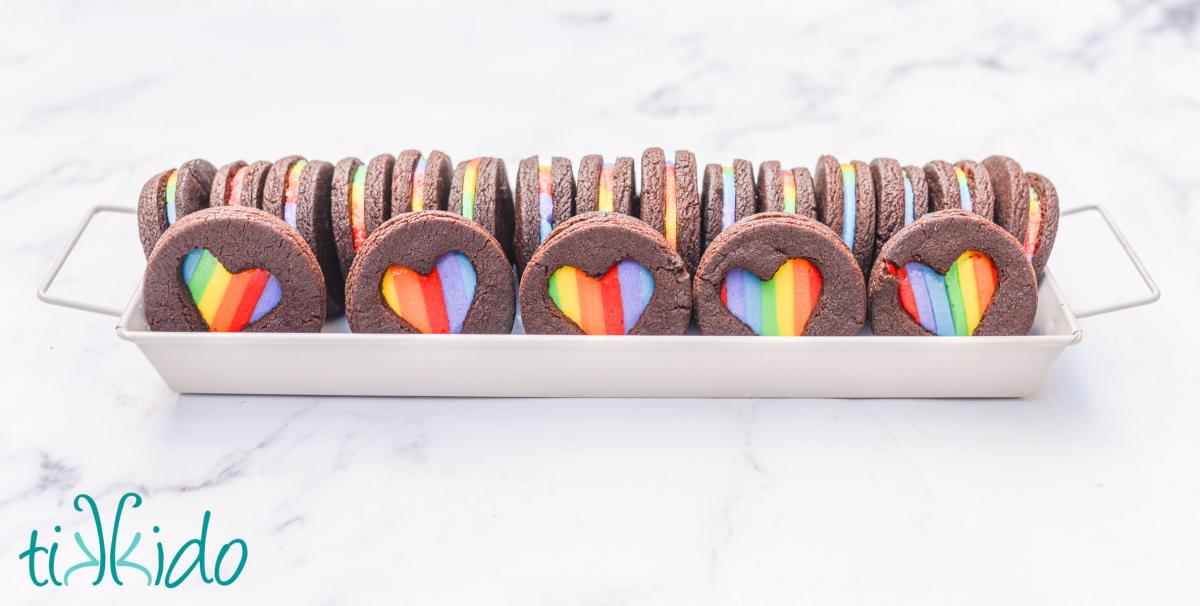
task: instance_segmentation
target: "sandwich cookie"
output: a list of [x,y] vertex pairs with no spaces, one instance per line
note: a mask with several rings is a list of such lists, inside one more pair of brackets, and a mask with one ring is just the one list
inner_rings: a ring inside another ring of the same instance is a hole
[[367,165],[353,157],[344,159],[334,167],[331,188],[331,213],[333,236],[342,275],[347,275],[356,254],[372,231],[385,221],[389,216],[394,158],[386,154],[376,156]]
[[701,333],[707,335],[754,335],[777,336],[821,335],[858,335],[866,318],[866,293],[864,281],[856,259],[842,243],[838,234],[817,220],[789,212],[766,212],[739,222],[718,236],[705,253],[693,283],[694,305]]
[[1040,174],[1023,172],[1019,164],[1012,159],[1004,156],[993,156],[984,160],[983,164],[988,170],[996,200],[995,221],[1023,243],[1026,254],[1030,259],[1036,274],[1040,277],[1043,273],[1054,243],[1059,216],[1059,205],[1056,190],[1051,182]]
[[876,253],[881,250],[884,243],[901,228],[912,223],[928,212],[928,194],[923,169],[913,166],[901,166],[896,160],[888,158],[877,158],[870,163],[870,170],[873,181],[875,197],[875,215],[876,225],[874,249]]
[[1038,303],[1036,277],[1020,242],[990,220],[960,208],[929,213],[898,232],[884,246],[872,269],[869,281],[869,301],[872,329],[875,335],[942,336],[999,335],[1026,335],[1032,327]]
[[570,218],[574,213],[576,185],[570,160],[562,157],[532,156],[521,161],[516,178],[516,215],[514,229],[514,244],[518,275],[522,272],[534,252],[549,235],[555,226]]
[[810,218],[816,218],[816,206],[813,179],[808,168],[797,167],[790,169],[782,169],[779,161],[769,161],[760,163],[758,177],[758,198],[763,212],[787,212]]
[[397,157],[392,178],[391,206],[385,218],[406,212],[428,210],[446,210],[454,171],[450,159],[442,152],[435,150],[425,159],[418,150],[406,150]]
[[814,182],[818,218],[842,237],[842,241],[852,252],[864,274],[871,265],[875,236],[875,204],[874,183],[867,165],[859,161],[840,163],[833,156],[823,155],[818,160]]
[[614,163],[606,163],[601,155],[594,154],[583,156],[579,168],[576,207],[577,214],[596,211],[603,212],[616,212],[638,217],[634,165],[633,159],[629,157],[618,157]]
[[512,195],[503,159],[489,157],[482,157],[459,163],[454,172],[447,210],[477,223],[493,236],[503,249],[510,262],[514,260],[513,239],[514,213]]
[[207,207],[215,169],[211,163],[201,159],[187,161],[177,168],[159,173],[145,183],[140,193],[137,212],[139,235],[145,255],[149,257],[156,243],[163,233],[180,218]]
[[238,206],[225,206],[198,211],[185,217],[164,234],[150,256],[143,278],[143,306],[147,323],[153,331],[270,332],[318,332],[323,325],[326,309],[324,279],[318,261],[299,233],[282,221],[260,210]]
[[702,187],[703,210],[702,219],[702,228],[706,249],[718,235],[738,221],[754,214],[757,210],[755,186],[751,163],[745,160],[735,159],[731,165],[708,164],[705,169]]
[[276,162],[268,172],[263,195],[263,210],[281,219],[298,231],[316,257],[324,275],[326,291],[327,316],[338,316],[344,311],[344,283],[333,235],[331,213],[331,183],[334,167],[325,161],[309,161],[299,156],[288,156]]
[[258,161],[248,164],[239,160],[222,167],[215,172],[209,198],[209,206],[245,206],[253,208],[262,208],[262,196],[268,172],[272,166],[270,162]]
[[690,277],[681,258],[668,244],[664,237],[644,222],[624,214],[614,213],[587,213],[573,217],[556,228],[528,262],[520,284],[520,304],[524,329],[528,334],[589,335],[681,335],[687,330],[691,311]]
[[972,212],[989,220],[993,218],[994,197],[992,189],[992,183],[986,167],[982,164],[971,161],[961,161],[952,165],[944,161],[936,160],[926,164],[924,168],[929,192],[929,211],[952,209],[960,209]]
[[689,272],[694,272],[702,254],[701,215],[695,157],[691,152],[683,150],[676,151],[673,160],[667,160],[662,148],[649,148],[642,155],[642,187],[639,199],[640,218],[665,237],[669,246],[679,254]]
[[502,334],[511,332],[515,316],[513,273],[511,264],[495,239],[480,225],[459,215],[443,211],[401,213],[387,221],[369,236],[356,257],[347,279],[347,318],[351,330],[359,333]]

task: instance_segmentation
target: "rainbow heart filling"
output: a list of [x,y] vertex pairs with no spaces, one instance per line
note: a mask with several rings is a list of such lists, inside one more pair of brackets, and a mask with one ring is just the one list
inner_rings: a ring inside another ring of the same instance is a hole
[[906,169],[902,169],[902,174],[904,194],[904,225],[909,225],[915,220],[914,197],[914,190]]
[[956,166],[954,169],[959,189],[960,197],[960,207],[964,210],[973,211],[973,202],[967,175],[963,169]]
[[469,161],[465,168],[463,176],[463,183],[461,199],[462,205],[462,216],[469,220],[474,220],[475,212],[475,201],[479,167],[483,158],[476,158]]
[[842,163],[840,167],[843,180],[843,213],[842,240],[851,251],[855,251],[855,241],[857,217],[856,184],[856,170],[853,163]]
[[1040,206],[1040,201],[1037,193],[1031,186],[1029,189],[1029,217],[1026,237],[1024,243],[1024,249],[1027,256],[1032,260],[1036,252],[1041,228],[1042,215]]
[[399,316],[423,334],[460,334],[475,295],[477,280],[475,268],[464,254],[457,252],[449,252],[442,256],[429,274],[422,275],[408,267],[399,265],[390,266],[384,273],[381,282],[381,293],[387,305]]
[[290,166],[286,176],[286,183],[283,202],[283,209],[284,219],[288,224],[294,228],[296,227],[296,211],[299,198],[300,179],[303,168],[307,165],[307,161],[302,159],[295,162]]
[[359,164],[351,175],[348,213],[354,251],[357,253],[366,239],[365,212],[365,185],[367,166]]
[[242,186],[249,169],[248,165],[238,169],[231,178],[229,178],[226,184],[226,189],[223,198],[223,204],[228,205],[238,206],[242,205]]
[[802,335],[819,300],[822,287],[822,278],[818,269],[808,259],[794,258],[782,263],[770,280],[764,281],[754,274],[741,268],[732,269],[726,274],[721,291],[721,300],[730,312],[758,335],[773,336],[795,336]]
[[278,305],[282,296],[280,283],[271,273],[263,269],[251,269],[232,275],[208,249],[194,249],[184,257],[181,271],[183,279],[202,318],[212,332],[235,332],[260,319]]
[[678,251],[678,235],[677,196],[676,163],[671,160],[666,160],[664,168],[664,234],[672,250]]
[[783,198],[783,208],[784,212],[795,213],[797,200],[796,183],[795,174],[790,170],[780,168],[780,173]]
[[556,306],[588,335],[627,335],[636,325],[651,300],[654,288],[654,281],[649,269],[627,258],[610,267],[604,275],[597,279],[572,266],[561,266],[549,277],[547,293]]
[[412,211],[420,211],[424,209],[424,191],[423,193],[426,164],[426,159],[419,156],[413,170],[411,186],[411,207]]
[[736,220],[736,192],[735,171],[733,166],[729,165],[722,165],[722,230],[726,229],[734,224]]
[[961,254],[944,276],[923,263],[911,262],[899,268],[889,264],[886,269],[900,281],[899,294],[901,305],[926,331],[941,336],[969,336],[973,334],[991,303],[998,281],[996,270],[991,258],[981,252],[970,250]]
[[539,234],[539,242],[544,242],[552,230],[554,205],[552,189],[552,165],[540,164],[537,172],[538,192]]
[[611,163],[605,163],[602,166],[599,178],[597,210],[603,212],[612,212],[614,207],[614,187],[613,180],[615,165]]
[[177,217],[176,200],[177,182],[178,178],[177,174],[177,170],[172,170],[167,178],[165,188],[164,195],[165,207],[168,225],[173,225]]

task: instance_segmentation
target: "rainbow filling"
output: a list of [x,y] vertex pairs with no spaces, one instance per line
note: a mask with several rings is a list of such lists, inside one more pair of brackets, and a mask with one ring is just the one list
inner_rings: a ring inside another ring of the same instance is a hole
[[294,228],[296,227],[296,210],[299,197],[300,177],[303,169],[307,164],[307,160],[298,160],[289,167],[286,179],[286,185],[284,193],[283,206],[284,219],[288,224]]
[[915,220],[914,195],[913,187],[910,179],[907,173],[906,169],[902,169],[902,173],[904,194],[904,225],[909,225]]
[[796,189],[796,179],[794,174],[791,170],[781,169],[780,173],[781,177],[781,184],[783,196],[783,212],[796,213],[797,194]]
[[250,166],[243,166],[237,170],[227,182],[223,203],[227,205],[239,206],[242,205],[242,187]]
[[668,160],[665,167],[664,178],[664,234],[672,250],[678,250],[678,223],[676,166],[675,162]]
[[478,177],[478,171],[482,158],[475,158],[467,163],[464,172],[462,194],[461,200],[462,204],[462,216],[467,219],[474,220],[475,214],[475,205],[476,189]]
[[964,170],[956,166],[954,170],[958,184],[960,196],[961,208],[968,211],[973,211],[973,203],[971,193],[967,176]]
[[1029,189],[1029,217],[1026,237],[1024,244],[1024,249],[1028,258],[1032,260],[1036,252],[1039,241],[1039,236],[1041,229],[1042,214],[1038,194],[1031,186]]
[[468,258],[460,252],[449,252],[442,256],[429,274],[422,275],[408,267],[396,265],[384,272],[381,284],[381,292],[386,302],[395,313],[423,334],[460,334],[475,294],[477,281],[475,269]]
[[172,170],[167,179],[164,196],[167,221],[168,225],[173,225],[177,217],[176,200],[177,182],[178,178],[177,174],[177,170]]
[[900,281],[899,296],[902,307],[928,332],[941,336],[968,336],[973,334],[991,303],[998,281],[996,270],[991,258],[981,252],[970,250],[961,254],[944,276],[922,263],[911,262],[900,268],[889,264],[886,269]]
[[856,216],[857,211],[856,192],[856,169],[852,163],[845,163],[840,165],[843,181],[843,215],[842,238],[847,247],[853,252],[855,248]]
[[271,273],[263,269],[252,269],[232,275],[208,249],[194,249],[185,256],[182,267],[182,277],[203,319],[212,332],[238,332],[249,324],[257,321],[277,306],[282,299],[281,284]]
[[351,177],[348,213],[354,251],[357,253],[366,239],[365,214],[365,185],[367,166],[359,164],[354,171]]
[[546,240],[553,228],[553,218],[554,204],[552,188],[553,182],[551,165],[540,164],[538,168],[538,202],[539,224],[539,243]]
[[654,280],[649,270],[632,260],[625,259],[610,267],[600,279],[593,278],[577,268],[570,266],[559,267],[550,277],[548,283],[548,295],[559,309],[588,335],[618,335],[627,334],[634,328],[651,299],[654,288]]
[[749,271],[737,268],[726,273],[721,292],[722,301],[731,313],[759,335],[770,336],[795,336],[802,335],[818,302],[823,281],[819,271],[808,259],[794,258],[788,260],[781,265],[770,280],[764,281]]
[[597,210],[603,212],[612,212],[614,207],[613,177],[614,173],[614,164],[610,163],[606,163],[602,165],[599,180],[599,188],[598,195]]
[[722,165],[722,230],[732,226],[736,220],[736,193],[735,172],[733,166]]
[[424,209],[424,182],[426,167],[426,161],[424,157],[419,157],[414,167],[412,176],[411,197],[411,211],[420,211]]

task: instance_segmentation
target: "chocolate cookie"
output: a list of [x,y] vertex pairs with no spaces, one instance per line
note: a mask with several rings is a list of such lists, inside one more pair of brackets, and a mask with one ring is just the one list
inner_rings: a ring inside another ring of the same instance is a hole
[[496,239],[511,262],[515,259],[513,248],[514,213],[512,195],[503,159],[482,157],[459,163],[454,172],[448,205],[449,212],[460,215],[479,224]]
[[989,220],[964,210],[953,209],[930,213],[903,228],[886,243],[872,269],[869,284],[869,300],[872,329],[875,335],[934,335],[949,336],[988,335],[1026,335],[1032,327],[1037,307],[1037,287],[1035,275],[1020,243],[1010,234]]
[[145,183],[140,193],[137,213],[138,219],[139,235],[145,255],[149,257],[158,239],[178,219],[208,206],[208,199],[215,170],[212,164],[202,159],[195,159],[184,163],[180,167],[157,174]]
[[152,331],[271,332],[318,332],[324,323],[326,306],[324,278],[316,258],[299,234],[285,223],[260,210],[237,206],[225,206],[198,211],[183,218],[164,234],[150,256],[144,275],[142,292],[145,318]]
[[859,161],[841,164],[833,156],[823,155],[818,160],[815,177],[815,195],[817,203],[817,217],[842,237],[843,242],[852,252],[859,264],[862,272],[866,272],[872,261],[875,233],[875,204],[874,183],[867,165]]
[[1054,244],[1059,216],[1059,205],[1056,191],[1050,180],[1034,173],[1025,173],[1016,161],[1004,156],[991,156],[983,162],[990,176],[996,201],[995,221],[1022,242],[1026,253],[1033,265],[1036,274],[1040,277],[1044,270]]
[[810,172],[807,168],[797,167],[790,169],[782,169],[779,161],[769,161],[760,163],[758,177],[758,198],[762,211],[794,213],[804,217],[816,218],[816,206],[813,180]]
[[731,165],[708,164],[705,169],[702,188],[703,211],[702,218],[702,228],[705,248],[725,229],[729,228],[737,221],[753,215],[757,210],[755,184],[751,163],[745,160],[735,159]]
[[866,315],[866,293],[863,277],[856,260],[835,232],[817,220],[788,212],[768,212],[755,215],[728,228],[712,243],[702,259],[693,284],[694,305],[700,330],[704,335],[757,335],[784,336],[813,335],[859,335]]
[[331,210],[331,185],[333,166],[323,161],[308,161],[298,156],[288,156],[276,162],[268,172],[263,197],[263,210],[276,217],[280,218],[297,230],[316,256],[325,277],[327,316],[338,316],[344,311],[344,284],[332,231]]
[[[389,217],[405,212],[427,210],[446,210],[454,171],[450,159],[442,152],[435,150],[425,159],[418,150],[408,150],[401,153],[396,160],[392,181],[391,207],[388,215],[381,218],[380,223]],[[373,230],[378,224],[372,225],[368,216],[368,230]]]
[[578,177],[578,187],[576,199],[576,213],[580,214],[594,211],[605,212],[617,212],[636,217],[639,216],[636,184],[633,159],[629,157],[618,157],[614,163],[605,163],[601,155],[593,154],[584,156],[580,163]]
[[901,166],[896,160],[888,158],[878,158],[871,162],[870,169],[873,180],[876,207],[875,212],[876,225],[874,251],[878,253],[882,248],[883,244],[902,227],[910,224],[928,212],[928,194],[923,169],[913,166]]
[[342,276],[347,275],[356,254],[371,231],[387,218],[390,207],[394,158],[386,154],[375,156],[367,165],[353,157],[344,159],[335,166],[331,186],[331,213],[333,234]]
[[985,165],[971,161],[961,161],[953,165],[941,160],[935,160],[925,165],[924,170],[928,186],[930,211],[950,209],[960,209],[972,212],[989,220],[993,218],[994,197],[992,189],[992,183]]
[[270,162],[258,161],[251,164],[238,160],[222,167],[215,172],[209,198],[209,206],[244,206],[261,209],[263,192],[268,172],[272,166]]
[[505,334],[511,332],[515,315],[513,270],[501,247],[487,231],[477,224],[458,215],[442,211],[402,213],[387,221],[368,237],[352,265],[347,282],[347,320],[352,331],[360,333],[411,333],[442,334],[475,333]]
[[538,246],[544,241],[555,226],[568,219],[574,214],[575,198],[575,181],[570,160],[562,157],[543,157],[550,162],[546,164],[539,163],[539,156],[532,156],[521,161],[516,178],[516,218],[514,228],[514,244],[518,275],[520,274]]
[[694,154],[683,150],[676,151],[674,161],[667,160],[661,148],[649,148],[642,155],[642,188],[639,200],[640,218],[665,237],[669,246],[679,254],[689,272],[695,271],[702,252],[701,229],[701,213],[697,183],[697,170]]
[[528,262],[520,284],[520,301],[525,332],[532,334],[649,335],[681,335],[687,330],[691,308],[690,278],[682,260],[661,235],[639,219],[614,212],[577,215],[556,228]]

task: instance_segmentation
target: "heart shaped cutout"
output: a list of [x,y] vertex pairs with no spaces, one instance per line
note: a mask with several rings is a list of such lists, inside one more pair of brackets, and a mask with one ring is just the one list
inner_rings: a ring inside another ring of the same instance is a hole
[[408,267],[399,265],[390,266],[384,273],[381,284],[381,292],[387,305],[399,316],[423,334],[460,334],[475,295],[477,280],[477,274],[470,260],[461,252],[450,252],[443,255],[429,274],[420,274]]
[[654,278],[648,269],[634,261],[626,259],[612,265],[598,280],[572,265],[559,267],[551,276],[548,283],[548,294],[556,306],[588,335],[627,335],[636,325],[650,302],[654,289]]
[[182,277],[203,320],[212,332],[237,332],[261,318],[276,307],[281,301],[282,293],[279,281],[268,270],[255,268],[232,275],[208,249],[194,249],[185,256],[182,266]]
[[923,263],[909,262],[899,269],[889,264],[888,269],[900,281],[899,296],[903,308],[928,332],[941,336],[968,336],[973,334],[991,303],[998,281],[996,269],[990,257],[978,251],[969,250],[961,254],[944,276]]
[[772,336],[797,336],[803,334],[820,297],[822,286],[822,278],[819,270],[808,259],[792,258],[781,264],[770,280],[764,281],[753,273],[738,267],[727,272],[722,285],[721,295],[722,301],[731,313],[759,335]]

